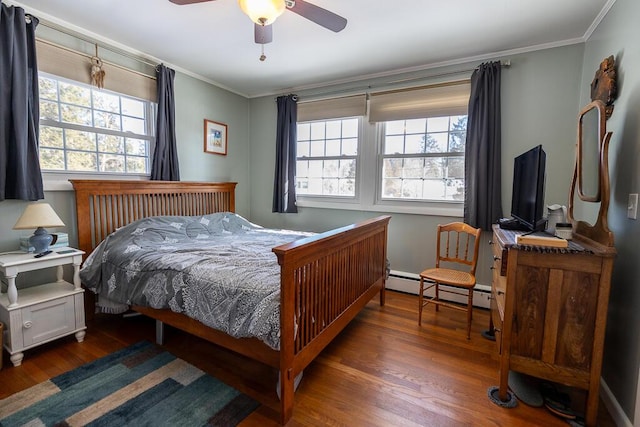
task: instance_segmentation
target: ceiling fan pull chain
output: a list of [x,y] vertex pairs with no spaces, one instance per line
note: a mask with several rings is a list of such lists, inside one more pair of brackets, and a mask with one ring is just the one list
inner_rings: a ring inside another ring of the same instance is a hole
[[260,61],[264,61],[266,59],[266,55],[264,53],[264,44],[261,44],[261,53],[262,53],[260,57],[259,58]]

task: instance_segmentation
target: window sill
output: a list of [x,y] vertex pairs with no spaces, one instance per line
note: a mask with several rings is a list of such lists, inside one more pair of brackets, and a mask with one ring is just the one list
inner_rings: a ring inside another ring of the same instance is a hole
[[336,201],[318,200],[303,198],[298,198],[297,203],[297,207],[309,208],[345,210],[370,211],[384,213],[396,213],[422,215],[463,218],[464,214],[464,208],[463,203],[458,203],[454,204],[450,203],[412,204],[401,205],[398,203],[383,202],[375,204],[367,204],[350,201]]
[[112,180],[149,180],[149,176],[143,175],[102,173],[92,173],[70,172],[66,171],[62,172],[49,172],[42,172],[44,191],[71,191],[74,189],[69,179],[89,179]]

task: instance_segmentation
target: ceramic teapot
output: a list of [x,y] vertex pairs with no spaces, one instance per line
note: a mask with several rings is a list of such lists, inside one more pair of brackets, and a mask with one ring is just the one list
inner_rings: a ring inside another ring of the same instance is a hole
[[555,235],[555,228],[557,223],[566,223],[566,215],[567,213],[566,206],[557,204],[547,205],[547,232]]

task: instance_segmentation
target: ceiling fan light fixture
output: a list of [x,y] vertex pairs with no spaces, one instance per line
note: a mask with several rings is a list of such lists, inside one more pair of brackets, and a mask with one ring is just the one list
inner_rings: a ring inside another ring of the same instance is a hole
[[270,25],[285,11],[285,0],[238,0],[239,5],[243,12],[248,15],[253,22],[260,25]]

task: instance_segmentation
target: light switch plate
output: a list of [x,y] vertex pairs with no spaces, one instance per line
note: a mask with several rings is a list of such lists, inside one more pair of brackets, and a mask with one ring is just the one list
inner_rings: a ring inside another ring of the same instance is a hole
[[631,193],[633,194],[629,194],[628,207],[628,212],[627,214],[628,218],[636,220],[635,219],[637,218],[638,198],[638,194],[636,193]]

